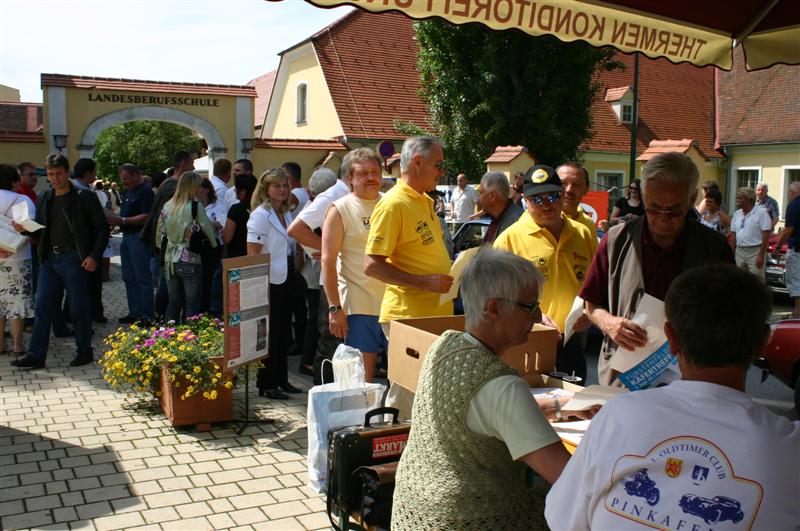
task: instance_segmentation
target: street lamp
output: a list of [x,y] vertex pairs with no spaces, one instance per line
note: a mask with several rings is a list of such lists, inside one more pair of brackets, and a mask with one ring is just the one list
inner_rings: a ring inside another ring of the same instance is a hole
[[255,143],[255,138],[241,138],[241,150],[245,155],[245,159],[247,159],[248,154],[252,151]]
[[67,139],[68,135],[58,134],[54,134],[53,137],[54,146],[58,151],[60,155],[63,149],[67,146]]

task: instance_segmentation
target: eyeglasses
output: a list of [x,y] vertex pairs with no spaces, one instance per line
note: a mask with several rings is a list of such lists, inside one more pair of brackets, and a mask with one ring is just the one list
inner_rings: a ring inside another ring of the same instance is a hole
[[562,192],[550,192],[550,193],[531,196],[529,198],[535,205],[540,206],[544,204],[545,200],[549,203],[553,203],[558,202],[561,198]]
[[640,189],[638,187],[634,187],[633,186],[629,187],[630,192],[631,191],[635,191],[638,192]]
[[505,302],[515,304],[527,313],[531,315],[535,315],[540,307],[540,302],[532,303],[525,303],[518,301],[509,299],[501,298],[496,299]]
[[661,210],[653,208],[646,208],[645,210],[648,215],[655,216],[663,216],[667,217],[671,219],[680,218],[685,216],[687,209],[675,210]]
[[440,171],[444,169],[445,161],[443,160],[439,160],[441,161],[437,161],[434,165],[436,169]]

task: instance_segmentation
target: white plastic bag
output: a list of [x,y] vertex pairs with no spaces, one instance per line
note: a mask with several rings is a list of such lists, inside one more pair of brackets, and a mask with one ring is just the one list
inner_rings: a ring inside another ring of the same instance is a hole
[[344,389],[337,383],[315,386],[309,391],[307,420],[308,440],[308,451],[307,455],[309,487],[320,493],[324,493],[326,489],[327,471],[328,434],[330,429],[363,424],[366,412],[379,406],[385,388],[382,384],[370,383],[359,387]]
[[332,365],[334,377],[334,382],[337,383],[344,389],[356,387],[361,387],[365,385],[365,371],[362,353],[357,349],[341,343],[337,348],[332,359]]

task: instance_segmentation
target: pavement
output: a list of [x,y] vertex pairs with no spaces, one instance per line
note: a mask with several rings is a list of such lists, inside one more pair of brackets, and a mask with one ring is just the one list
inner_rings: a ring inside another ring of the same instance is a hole
[[[251,425],[238,437],[235,423],[216,425],[211,432],[197,433],[191,428],[172,428],[155,403],[111,390],[95,364],[71,369],[68,365],[74,354],[74,338],[51,339],[46,369],[26,371],[10,367],[11,355],[0,358],[0,529],[74,529],[199,530],[203,529],[282,530],[330,528],[323,497],[306,487],[306,413],[307,393],[285,401],[275,401],[251,395],[251,416],[275,419],[275,424]],[[108,323],[94,326],[95,358],[103,352],[102,339],[117,327],[116,319],[128,313],[118,260],[102,290]],[[290,383],[307,391],[312,385],[311,378],[291,373]],[[242,417],[243,390],[236,391],[234,407]],[[294,356],[289,365],[295,367],[300,361]]]

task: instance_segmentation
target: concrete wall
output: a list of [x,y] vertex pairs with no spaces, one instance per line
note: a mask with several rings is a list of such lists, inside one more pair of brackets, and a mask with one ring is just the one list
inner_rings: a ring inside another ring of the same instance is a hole
[[[271,168],[278,167],[284,163],[290,161],[298,163],[301,167],[303,185],[307,184],[312,172],[329,153],[327,150],[289,149],[256,148],[252,153],[250,158],[253,162],[254,166],[254,175],[259,176],[263,172]],[[347,153],[343,151],[336,154],[325,166],[338,173],[341,163],[341,158]]]
[[734,205],[735,189],[739,186],[736,180],[737,170],[742,169],[753,169],[759,171],[759,181],[767,182],[769,195],[778,201],[781,213],[781,219],[783,219],[788,201],[788,169],[800,170],[800,143],[792,144],[752,146],[738,146],[725,148],[728,154],[731,179],[731,185],[725,200],[730,204]]
[[41,168],[44,167],[45,160],[49,152],[48,146],[47,142],[0,142],[0,162],[10,164],[17,165],[22,162],[30,162]]

